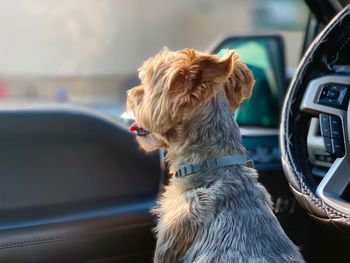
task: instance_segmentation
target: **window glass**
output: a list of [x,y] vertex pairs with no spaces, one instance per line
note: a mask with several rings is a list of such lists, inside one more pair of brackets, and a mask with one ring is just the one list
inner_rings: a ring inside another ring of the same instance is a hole
[[[286,44],[287,66],[293,68],[298,63],[304,27],[306,22],[307,10],[302,1],[296,0],[180,0],[176,1],[162,0],[150,0],[146,1],[128,0],[0,0],[0,101],[51,101],[82,104],[93,107],[118,117],[124,109],[125,91],[138,83],[137,69],[147,57],[153,55],[165,46],[175,50],[187,47],[205,51],[215,42],[227,35],[266,33],[273,32],[282,34]],[[274,119],[266,122],[273,123]]]
[[255,82],[252,95],[249,99],[244,101],[236,111],[234,115],[238,123],[242,126],[250,126],[274,128],[278,127],[279,115],[275,112],[279,112],[284,92],[284,88],[285,78],[279,78],[279,76],[283,76],[285,68],[282,65],[284,61],[281,40],[275,37],[263,37],[254,36],[248,37],[229,38],[219,45],[216,51],[220,56],[224,56],[225,49],[234,49],[239,56],[241,60],[245,62],[254,75]]

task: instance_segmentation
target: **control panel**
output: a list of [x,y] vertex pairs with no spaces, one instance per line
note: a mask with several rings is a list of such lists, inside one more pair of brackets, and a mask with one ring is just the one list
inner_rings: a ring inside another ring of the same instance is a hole
[[344,156],[345,152],[344,144],[343,131],[342,123],[340,117],[333,115],[322,113],[319,116],[320,124],[321,128],[321,132],[326,150],[328,153],[336,157],[340,157]]
[[318,99],[318,103],[338,108],[344,108],[346,105],[347,98],[349,97],[348,86],[348,85],[341,84],[335,83],[328,83],[321,86],[321,91]]

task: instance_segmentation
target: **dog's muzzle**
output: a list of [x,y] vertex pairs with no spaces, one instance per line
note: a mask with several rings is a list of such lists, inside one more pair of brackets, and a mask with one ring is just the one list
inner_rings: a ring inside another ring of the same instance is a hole
[[147,130],[143,128],[139,127],[138,126],[136,123],[134,123],[130,126],[129,130],[130,132],[134,132],[136,131],[138,136],[147,136],[150,132]]

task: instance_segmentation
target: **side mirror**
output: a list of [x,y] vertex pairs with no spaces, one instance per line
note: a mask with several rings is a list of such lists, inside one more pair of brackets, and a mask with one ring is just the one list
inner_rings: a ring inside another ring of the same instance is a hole
[[282,37],[277,35],[268,35],[264,36],[236,36],[225,38],[208,51],[215,54],[226,48],[235,50],[243,62],[245,62],[252,72],[256,81],[251,98],[242,103],[235,113],[235,117],[238,123],[242,126],[247,126],[273,128],[278,128],[279,124],[280,112],[286,89],[286,77],[284,53],[284,45]]

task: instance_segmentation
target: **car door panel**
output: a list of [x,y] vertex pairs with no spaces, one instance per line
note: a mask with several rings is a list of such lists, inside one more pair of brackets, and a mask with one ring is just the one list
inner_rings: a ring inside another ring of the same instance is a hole
[[76,262],[92,260],[124,260],[130,262],[140,256],[151,259],[154,243],[152,229],[153,222],[149,212],[159,191],[160,177],[160,163],[158,154],[146,155],[139,151],[134,136],[112,119],[86,108],[51,105],[34,109],[27,106],[14,109],[10,108],[0,109],[0,262]]
[[144,208],[135,206],[125,213],[115,213],[111,212],[102,216],[95,216],[74,220],[23,227],[9,228],[5,230],[1,230],[0,243],[0,262],[79,262],[87,260],[129,255],[148,252],[148,256],[152,253],[154,244],[153,235],[151,232],[152,222],[148,212],[149,207],[145,206]]

